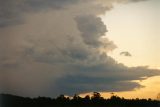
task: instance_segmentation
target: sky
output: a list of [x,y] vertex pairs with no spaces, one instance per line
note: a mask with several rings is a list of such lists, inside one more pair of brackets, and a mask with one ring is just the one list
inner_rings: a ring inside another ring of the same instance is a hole
[[[159,47],[159,24],[158,20],[160,15],[158,13],[159,8],[158,5],[160,2],[157,0],[90,0],[66,0],[19,0],[15,1],[9,0],[0,0],[0,80],[0,93],[6,93],[31,97],[42,96],[55,97],[61,94],[70,95],[88,93],[95,91],[102,92],[103,96],[107,97],[107,93],[114,92],[121,96],[128,98],[142,97],[147,98],[149,97],[154,98],[159,93],[160,87],[154,84],[160,83],[159,76],[160,76]],[[138,94],[143,92],[143,96]]]
[[[159,20],[160,16],[159,12],[160,8],[159,6],[160,2],[159,0],[148,0],[148,1],[136,3],[128,4],[129,5],[124,4],[118,5],[120,4],[115,4],[114,9],[101,16],[105,24],[108,26],[109,32],[106,33],[107,36],[117,44],[118,48],[112,52],[108,54],[117,60],[115,61],[117,61],[131,67],[134,66],[140,66],[138,65],[148,66],[149,68],[153,68],[160,69],[160,43],[158,42],[160,39],[160,29],[159,31],[160,24]],[[133,98],[139,97],[142,98],[156,98],[157,94],[160,89],[160,87],[156,85],[160,83],[159,76],[155,77],[153,77],[146,80],[140,82],[140,84],[142,84],[147,87],[145,87],[137,90],[132,91],[115,93],[120,96],[124,96],[128,98],[132,97]],[[131,55],[120,55],[123,51],[127,52]],[[107,94],[109,93],[104,93],[105,95],[103,96],[111,96]],[[142,92],[143,96],[139,96]],[[154,86],[154,91],[153,89]]]
[[[113,9],[102,16],[102,20],[103,19],[105,24],[107,24],[109,31],[106,35],[118,45],[118,48],[113,52],[110,54],[114,57],[119,61],[127,65],[128,66],[136,66],[140,65],[149,66],[152,68],[160,68],[160,43],[158,42],[160,38],[159,36],[160,34],[159,28],[160,26],[159,17],[160,19],[159,7],[160,1],[158,0],[148,0],[148,1],[136,3],[128,4],[115,5],[114,9]],[[119,54],[122,51],[127,51],[134,55],[131,56],[133,57],[128,58],[120,57]]]

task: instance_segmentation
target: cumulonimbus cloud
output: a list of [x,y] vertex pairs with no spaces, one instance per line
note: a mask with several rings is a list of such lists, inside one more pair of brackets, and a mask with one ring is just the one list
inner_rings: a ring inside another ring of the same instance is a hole
[[[1,12],[0,19],[2,19],[0,23],[0,32],[1,36],[0,43],[0,83],[1,87],[0,92],[10,93],[29,96],[39,96],[37,95],[54,96],[60,94],[70,94],[94,91],[122,91],[133,90],[134,88],[143,87],[138,83],[131,81],[134,80],[142,80],[146,77],[154,76],[160,74],[160,71],[155,69],[149,69],[146,67],[128,67],[119,63],[114,59],[106,54],[107,52],[115,49],[116,47],[115,43],[107,38],[103,38],[107,30],[106,26],[98,15],[102,14],[113,7],[113,2],[130,2],[135,0],[86,0],[85,2],[82,0],[42,0],[23,0],[14,2],[0,1],[0,10]],[[107,50],[105,53],[100,51],[103,48]]]

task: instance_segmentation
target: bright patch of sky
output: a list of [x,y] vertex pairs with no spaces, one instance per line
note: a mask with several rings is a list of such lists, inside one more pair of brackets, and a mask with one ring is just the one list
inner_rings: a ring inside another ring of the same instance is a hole
[[[128,66],[144,66],[148,65],[152,68],[159,68],[160,66],[160,29],[159,31],[160,25],[160,20],[159,22],[160,17],[160,13],[159,11],[160,9],[159,4],[160,6],[160,1],[158,0],[151,0],[143,2],[133,3],[126,5],[125,4],[117,5],[115,3],[115,7],[112,11],[106,12],[106,15],[102,16],[104,22],[107,26],[109,31],[106,35],[112,40],[114,41],[114,42],[118,47],[117,49],[110,53],[110,55],[116,59],[119,62],[123,63]],[[129,57],[121,56],[118,54],[122,51],[127,51],[131,53],[133,57]]]

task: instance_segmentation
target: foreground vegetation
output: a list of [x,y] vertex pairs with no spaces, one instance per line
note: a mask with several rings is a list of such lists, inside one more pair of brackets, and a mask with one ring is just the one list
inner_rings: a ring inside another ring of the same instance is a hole
[[0,107],[160,107],[160,101],[149,99],[127,99],[121,98],[115,95],[112,95],[111,98],[107,99],[105,99],[102,97],[101,97],[100,93],[96,92],[95,91],[91,97],[87,95],[86,97],[82,98],[77,95],[76,95],[72,98],[66,97],[63,95],[58,96],[60,97],[54,98],[42,97],[32,98],[28,98],[17,96],[6,94],[0,94]]

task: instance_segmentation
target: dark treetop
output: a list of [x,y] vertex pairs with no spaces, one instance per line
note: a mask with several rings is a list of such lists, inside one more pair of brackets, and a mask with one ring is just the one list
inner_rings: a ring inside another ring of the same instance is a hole
[[57,98],[41,97],[33,98],[23,97],[6,94],[0,94],[0,107],[160,107],[160,101],[156,100],[148,99],[127,99],[121,98],[115,95],[112,95],[109,99],[105,99],[102,97],[101,97],[100,93],[96,92],[93,92],[93,94],[91,97],[88,95],[83,98],[79,97],[81,96],[76,95],[75,94],[73,98],[66,97],[63,95],[58,96]]

